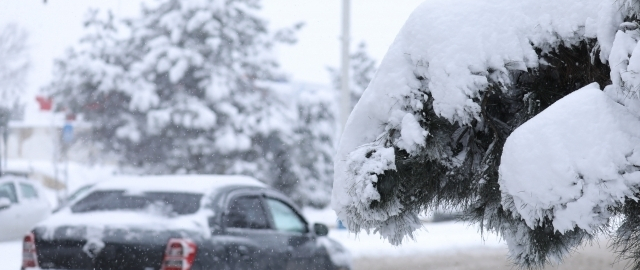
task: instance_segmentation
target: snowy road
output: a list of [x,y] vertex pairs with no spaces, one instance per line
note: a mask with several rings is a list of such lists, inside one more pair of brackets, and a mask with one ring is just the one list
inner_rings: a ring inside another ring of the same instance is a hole
[[[493,249],[461,250],[457,252],[436,254],[427,254],[408,256],[361,257],[354,260],[354,266],[353,270],[414,270],[418,269],[423,270],[435,269],[440,270],[517,270],[506,257],[507,252],[506,248],[502,249]],[[603,270],[608,269],[621,270],[625,269],[625,262],[615,263],[616,255],[606,249],[605,245],[595,246],[586,247],[565,260],[562,264],[553,266],[545,267],[544,270]]]
[[[484,242],[475,227],[469,227],[463,223],[445,223],[425,224],[425,230],[416,234],[416,241],[408,241],[401,246],[396,247],[384,242],[376,235],[368,235],[364,233],[357,236],[342,230],[332,230],[330,236],[340,242],[351,251],[354,258],[354,270],[377,270],[442,269],[446,270],[451,269],[485,269],[508,270],[513,269],[506,257],[506,246],[494,236],[485,236]],[[611,265],[616,258],[604,248],[590,247],[569,259],[560,267],[546,269],[582,269],[586,270],[623,269],[624,264]],[[21,242],[6,242],[0,244],[0,259],[3,263],[3,269],[19,269],[21,261]],[[606,242],[600,244],[606,247]]]
[[3,269],[12,270],[16,270],[20,269],[22,260],[22,242],[2,242],[0,245],[0,260],[3,264]]
[[[442,223],[426,224],[425,229],[417,233],[416,237],[416,241],[407,240],[402,246],[396,247],[389,244],[380,239],[378,235],[368,235],[364,233],[357,235],[351,234],[344,230],[332,230],[329,235],[343,244],[352,254],[353,258],[372,257],[404,257],[408,256],[421,257],[431,254],[463,252],[468,250],[485,249],[498,251],[504,248],[504,244],[498,241],[496,237],[489,237],[483,242],[475,227],[470,227],[464,224],[450,222],[452,223]],[[0,244],[0,261],[4,263],[3,269],[19,269],[21,261],[21,242],[6,242]]]
[[388,256],[404,256],[419,255],[480,249],[498,250],[506,247],[505,243],[498,241],[497,237],[493,235],[489,235],[483,240],[476,227],[470,227],[466,224],[453,222],[448,222],[444,223],[429,223],[425,224],[424,229],[416,233],[415,240],[407,240],[400,246],[393,246],[384,241],[377,235],[368,235],[365,233],[358,234],[357,236],[344,230],[332,230],[329,235],[343,244],[351,253],[354,258],[365,257]]
[[[448,223],[436,223],[426,224],[423,231],[417,234],[416,241],[408,241],[399,247],[395,247],[381,241],[378,236],[362,234],[356,238],[345,231],[332,231],[330,235],[344,244],[351,252],[354,258],[353,270],[414,270],[419,269],[458,270],[512,270],[516,269],[508,259],[506,244],[499,241],[495,235],[485,235],[484,242],[475,227],[470,227],[464,224],[450,222]],[[608,244],[606,240],[602,240],[593,244],[580,249],[563,263],[559,265],[543,268],[547,270],[600,270],[611,269],[620,270],[624,269],[625,262],[614,264],[617,256],[607,249]]]

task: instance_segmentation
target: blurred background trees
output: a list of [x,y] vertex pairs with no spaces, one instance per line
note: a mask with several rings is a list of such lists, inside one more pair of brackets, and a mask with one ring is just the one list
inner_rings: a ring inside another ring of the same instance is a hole
[[[28,36],[27,32],[16,24],[9,24],[4,26],[0,30],[0,132],[2,136],[3,145],[3,149],[7,147],[6,143],[8,134],[8,124],[10,119],[20,116],[22,109],[19,99],[25,90],[26,86],[26,81],[30,64],[30,59],[28,49]],[[0,156],[5,156],[6,151],[4,150]]]
[[[17,106],[17,102],[20,96],[24,92],[26,85],[26,81],[30,64],[30,59],[28,49],[28,33],[16,24],[9,24],[0,28],[0,109],[2,113],[9,112]],[[2,127],[5,127],[6,122],[2,122]]]
[[71,49],[55,63],[54,80],[43,90],[53,97],[56,108],[75,114],[92,125],[91,134],[85,137],[96,143],[104,154],[116,156],[121,166],[140,173],[164,174],[169,173],[244,174],[253,176],[289,194],[300,204],[322,207],[328,203],[332,179],[332,160],[335,128],[330,106],[332,97],[318,92],[301,93],[286,82],[286,76],[280,72],[272,51],[277,44],[294,44],[296,31],[301,25],[275,31],[269,29],[265,20],[258,15],[260,0],[218,0],[192,1],[165,0],[144,8],[140,16],[124,20],[117,19],[109,13],[90,12],[85,23],[87,33],[77,46]]
[[[372,79],[376,72],[376,61],[368,54],[366,43],[360,42],[356,50],[350,55],[350,82],[349,84],[351,92],[351,98],[352,108],[355,106]],[[333,68],[328,68],[332,81],[333,87],[339,91],[341,84],[341,74],[339,69]]]

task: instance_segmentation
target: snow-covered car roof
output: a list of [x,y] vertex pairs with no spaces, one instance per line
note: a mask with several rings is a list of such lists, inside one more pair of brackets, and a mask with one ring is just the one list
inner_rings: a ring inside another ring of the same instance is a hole
[[118,176],[106,181],[96,184],[93,190],[107,190],[120,189],[130,191],[153,192],[177,192],[200,193],[205,193],[213,190],[230,186],[246,186],[265,187],[266,185],[252,177],[236,175],[162,175],[160,176]]
[[11,174],[8,174],[0,176],[0,182],[18,181],[27,182],[33,183],[34,181],[33,180],[26,177],[27,176],[22,176]]

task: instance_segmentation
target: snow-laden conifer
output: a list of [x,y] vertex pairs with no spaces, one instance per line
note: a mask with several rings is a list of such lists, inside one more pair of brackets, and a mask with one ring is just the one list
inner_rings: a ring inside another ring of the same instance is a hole
[[500,234],[508,244],[511,258],[520,266],[536,267],[558,260],[581,244],[608,229],[613,216],[621,222],[614,235],[615,245],[624,257],[636,258],[640,254],[637,213],[633,214],[638,196],[637,126],[640,120],[637,78],[639,53],[638,1],[555,0],[517,1],[495,0],[470,1],[466,0],[443,1],[426,0],[409,18],[383,60],[376,75],[350,116],[336,159],[332,206],[350,229],[357,232],[363,229],[376,231],[392,243],[398,244],[420,226],[417,215],[422,211],[451,206],[465,211],[464,219],[479,224],[482,229]]
[[[376,70],[376,61],[368,54],[366,43],[360,42],[356,50],[350,55],[350,72],[349,70],[350,79],[349,84],[351,92],[351,97],[352,109],[360,98],[375,74]],[[339,92],[341,88],[341,74],[340,70],[332,68],[328,68],[332,81],[333,87]]]
[[30,62],[28,40],[28,33],[18,25],[14,24],[7,24],[0,27],[0,128],[8,131],[8,123],[10,119],[19,117],[23,108],[20,103],[20,99],[26,87],[28,74],[30,66]]
[[292,198],[301,204],[318,208],[325,207],[329,204],[333,177],[333,159],[335,152],[335,140],[337,127],[335,94],[329,88],[305,86],[299,92],[296,101],[296,107],[298,115],[294,130],[296,143],[290,149],[292,158],[296,160],[294,170],[299,180]]
[[[106,153],[115,154],[124,166],[146,173],[186,173],[245,174],[253,176],[297,198],[299,202],[323,206],[327,201],[303,194],[299,185],[316,186],[320,193],[314,197],[327,196],[331,179],[326,171],[327,164],[310,165],[308,158],[324,158],[327,149],[307,150],[307,156],[293,154],[302,140],[316,140],[299,134],[310,117],[309,113],[298,115],[298,106],[319,106],[308,102],[299,105],[290,98],[296,96],[292,87],[279,87],[273,83],[285,80],[272,51],[275,45],[294,43],[297,26],[273,32],[260,15],[260,0],[162,0],[145,7],[139,16],[124,20],[96,11],[90,13],[86,21],[87,33],[80,43],[56,62],[54,80],[45,90],[53,95],[58,107],[77,113],[92,125],[92,133],[88,138],[98,143]],[[324,181],[324,183],[306,183],[306,181]],[[320,152],[317,157],[310,154]]]

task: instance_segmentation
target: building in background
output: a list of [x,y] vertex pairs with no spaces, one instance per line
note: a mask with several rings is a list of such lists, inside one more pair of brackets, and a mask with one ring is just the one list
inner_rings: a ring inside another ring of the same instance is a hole
[[[90,126],[71,115],[67,115],[63,112],[57,112],[53,110],[52,103],[50,99],[39,96],[26,102],[24,113],[20,119],[10,121],[7,145],[3,156],[7,158],[3,171],[8,173],[22,175],[39,181],[46,187],[53,190],[65,191],[74,189],[75,184],[69,183],[69,179],[76,177],[68,175],[74,171],[84,171],[86,167],[90,167],[95,164],[97,150],[89,140],[82,139],[90,134]],[[102,166],[107,165],[111,162],[106,162]]]

